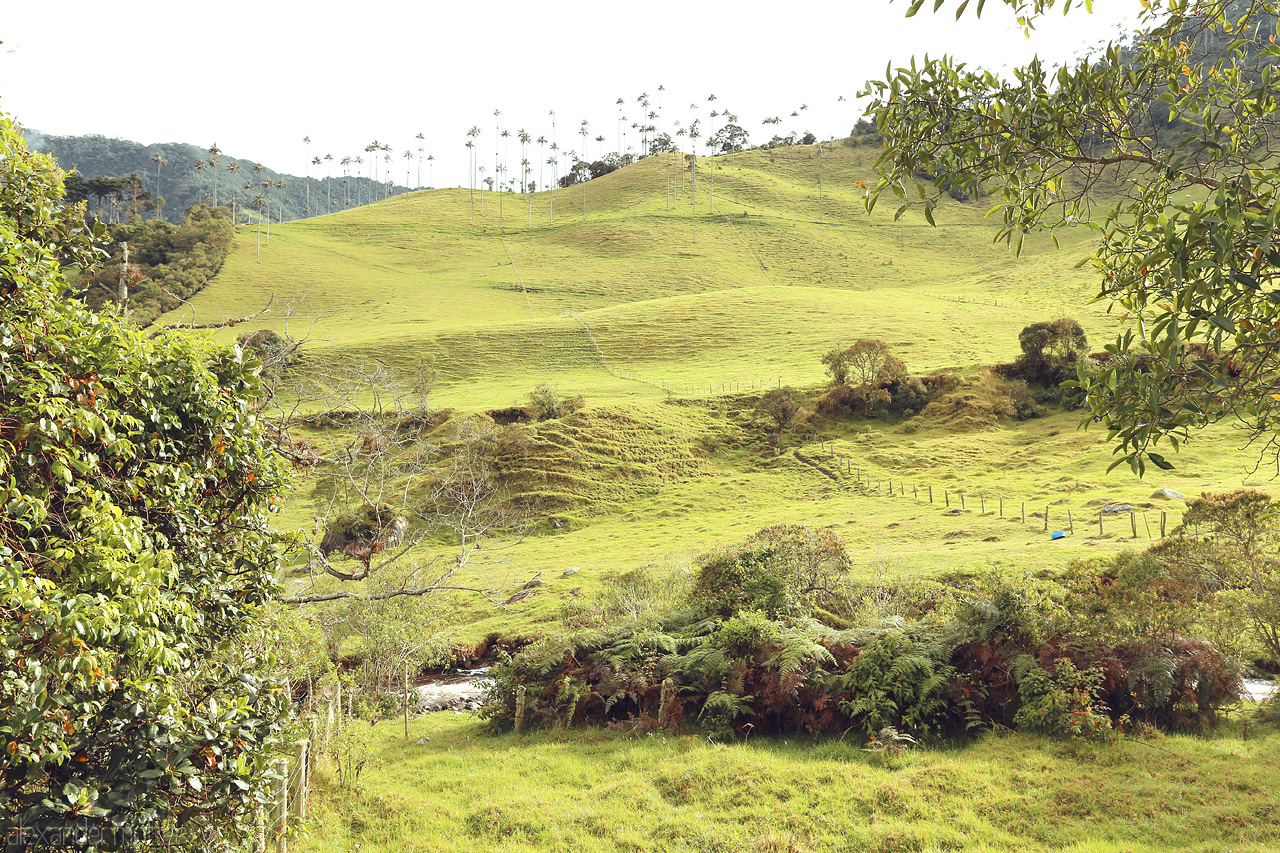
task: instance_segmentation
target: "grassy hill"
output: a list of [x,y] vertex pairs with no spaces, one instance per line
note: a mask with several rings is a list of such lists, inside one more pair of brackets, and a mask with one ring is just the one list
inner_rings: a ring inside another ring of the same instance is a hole
[[[1212,430],[1187,445],[1173,474],[1148,483],[1106,468],[1111,459],[1101,431],[1079,431],[1075,412],[1015,424],[983,408],[1004,391],[984,366],[1013,359],[1022,327],[1066,314],[1079,318],[1097,349],[1118,330],[1105,305],[1091,305],[1093,274],[1074,265],[1091,250],[1087,228],[1061,235],[1061,252],[1045,237],[1029,237],[1021,257],[994,243],[984,201],[944,203],[935,229],[910,213],[895,223],[889,210],[866,214],[857,182],[872,181],[872,148],[801,146],[698,161],[697,182],[676,156],[650,158],[584,185],[528,197],[450,190],[419,192],[343,213],[277,226],[258,258],[254,232],[244,228],[221,274],[171,321],[207,322],[255,312],[272,296],[277,310],[256,324],[284,331],[290,304],[289,331],[309,329],[308,364],[321,365],[338,353],[413,372],[427,358],[437,377],[431,404],[470,413],[518,404],[541,381],[587,399],[587,411],[537,427],[523,482],[552,495],[561,526],[516,544],[499,564],[465,567],[468,582],[506,590],[541,572],[549,582],[512,614],[467,597],[450,605],[463,636],[550,628],[564,600],[596,590],[606,573],[647,564],[687,566],[693,554],[780,521],[836,526],[860,568],[906,575],[1039,570],[1143,544],[1157,534],[1162,508],[1176,521],[1178,506],[1151,506],[1147,515],[1111,517],[1098,533],[1098,503],[1115,499],[1144,505],[1155,486],[1171,486],[1186,494],[1238,486],[1249,478],[1253,457],[1227,429]],[[818,356],[833,345],[865,337],[885,339],[915,374],[950,369],[969,380],[946,406],[907,421],[817,420],[773,450],[750,414],[753,396],[777,384],[818,388],[826,378]],[[306,481],[284,518],[307,525],[313,513]],[[1049,541],[1048,532],[1075,529],[1066,540]]]

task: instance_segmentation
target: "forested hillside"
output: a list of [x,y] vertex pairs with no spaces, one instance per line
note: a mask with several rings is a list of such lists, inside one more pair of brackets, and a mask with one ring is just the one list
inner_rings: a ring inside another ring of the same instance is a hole
[[[235,206],[241,221],[270,213],[272,221],[288,221],[369,203],[408,191],[404,186],[391,185],[354,171],[368,171],[363,164],[332,162],[315,168],[311,176],[298,176],[276,171],[247,157],[220,151],[215,144],[208,149],[185,143],[158,143],[148,145],[96,135],[68,137],[47,135],[31,129],[22,129],[27,146],[34,151],[53,155],[62,169],[76,172],[87,184],[81,189],[91,211],[107,221],[124,221],[134,208],[148,217],[156,215],[156,206],[164,219],[181,224],[186,208],[203,203]],[[96,178],[127,178],[137,174],[139,181],[96,182]],[[72,181],[67,190],[74,194],[76,186]]]

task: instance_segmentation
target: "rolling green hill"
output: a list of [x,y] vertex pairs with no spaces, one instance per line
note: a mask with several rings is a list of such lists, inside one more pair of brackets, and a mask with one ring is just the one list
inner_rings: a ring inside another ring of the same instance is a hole
[[[338,354],[409,371],[428,358],[437,377],[431,404],[463,413],[512,406],[542,381],[587,399],[586,412],[536,427],[521,482],[549,499],[559,527],[517,543],[500,563],[465,567],[468,583],[507,590],[540,571],[550,580],[513,615],[464,597],[451,610],[471,637],[493,629],[526,630],[556,618],[561,601],[597,587],[604,572],[647,564],[688,565],[692,554],[782,521],[836,526],[861,569],[906,574],[1040,570],[1142,544],[1158,533],[1161,509],[1174,521],[1181,509],[1147,502],[1157,485],[1193,494],[1247,481],[1254,458],[1227,429],[1214,430],[1187,444],[1172,475],[1155,482],[1104,471],[1111,459],[1101,431],[1079,431],[1076,412],[1019,423],[993,415],[989,404],[1007,391],[985,366],[1012,360],[1024,325],[1068,314],[1082,321],[1096,350],[1119,329],[1104,305],[1089,304],[1096,288],[1090,270],[1074,266],[1091,248],[1087,228],[1061,235],[1061,252],[1045,237],[1029,237],[1021,258],[993,242],[983,201],[944,204],[935,229],[911,214],[865,213],[858,181],[871,182],[874,148],[801,146],[698,161],[696,207],[692,177],[676,155],[653,157],[587,183],[549,194],[472,197],[465,189],[411,193],[385,203],[276,227],[258,257],[254,232],[243,227],[222,273],[185,308],[163,319],[203,323],[254,313],[273,297],[273,312],[255,324],[309,337],[307,361],[313,370]],[[917,375],[947,369],[969,379],[948,401],[908,421],[811,420],[776,451],[750,413],[753,396],[777,384],[819,388],[826,378],[818,357],[836,342],[883,338]],[[1107,519],[1098,533],[1098,504],[1126,500],[1150,512]],[[285,518],[305,525],[313,514],[306,480]],[[638,457],[646,467],[638,473],[621,462]],[[1056,529],[1075,531],[1063,541],[1048,540]]]

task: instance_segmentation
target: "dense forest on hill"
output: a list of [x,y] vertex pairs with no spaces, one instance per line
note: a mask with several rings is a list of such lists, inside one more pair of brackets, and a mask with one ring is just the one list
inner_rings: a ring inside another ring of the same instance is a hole
[[[387,195],[408,192],[408,188],[353,173],[358,168],[368,171],[366,166],[331,164],[314,168],[316,174],[308,177],[281,173],[248,159],[217,150],[216,143],[210,150],[186,143],[161,143],[148,145],[96,135],[80,136],[55,136],[24,128],[23,135],[30,150],[51,154],[63,169],[75,172],[89,184],[87,198],[90,210],[107,221],[125,221],[131,208],[150,216],[155,214],[157,197],[163,200],[159,214],[168,221],[182,223],[186,208],[204,203],[235,206],[242,222],[257,215],[256,199],[261,195],[263,216],[269,211],[272,221],[288,221],[384,199]],[[118,188],[100,184],[101,196],[92,191],[94,178],[127,178],[137,174],[137,199],[128,181],[119,181]],[[323,173],[331,166],[332,176]]]

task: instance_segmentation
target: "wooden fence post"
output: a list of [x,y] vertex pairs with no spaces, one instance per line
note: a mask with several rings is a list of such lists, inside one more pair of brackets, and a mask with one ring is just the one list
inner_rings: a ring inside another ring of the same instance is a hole
[[271,811],[271,830],[276,841],[276,847],[277,853],[287,853],[288,785],[288,759],[281,758],[277,760],[275,768],[277,775],[274,785],[274,794]]
[[960,494],[960,500],[962,512],[965,508],[965,496],[962,491]]
[[670,715],[668,706],[673,697],[674,691],[674,683],[672,678],[668,677],[662,682],[660,694],[660,703],[658,713],[659,726],[664,728],[670,723]]
[[1070,509],[1068,509],[1068,519],[1069,525],[1068,525],[1070,533],[1074,534],[1074,530],[1073,517],[1072,513]]
[[913,500],[918,500],[918,487],[915,485],[913,485]]
[[944,490],[944,498],[945,504],[948,508],[950,506],[949,499],[949,492],[946,490]]
[[309,730],[309,740],[310,746],[307,753],[307,777],[309,779],[314,769],[319,741],[318,737],[319,729],[318,720],[313,715],[310,719]]
[[1047,504],[1044,516],[1044,531],[1048,532],[1049,524],[1050,512],[1050,508]]
[[1148,515],[1145,511],[1143,515],[1144,519],[1144,525],[1149,539],[1152,538]]
[[999,513],[998,517],[1003,518],[1003,497],[1001,496],[998,498],[999,502]]
[[1021,504],[1021,521],[1024,525],[1026,522],[1025,500]]
[[930,484],[928,487],[929,499],[929,503],[933,505],[933,496],[932,487]]
[[985,496],[980,496],[980,514],[985,514]]
[[1136,513],[1133,511],[1130,512],[1131,518],[1131,524],[1132,538],[1136,538],[1137,534],[1136,519]]
[[1167,514],[1164,510],[1161,513],[1160,532],[1161,538],[1165,538],[1166,532],[1166,524]]
[[1102,536],[1104,533],[1103,518],[1103,513],[1101,509],[1099,511],[1098,524],[1099,522],[1099,536]]
[[306,818],[307,794],[309,782],[307,768],[309,760],[310,742],[306,740],[300,740],[295,743],[294,756],[294,772],[290,780],[290,800],[289,811],[292,819],[301,820]]
[[515,734],[520,736],[523,726],[524,718],[526,707],[526,689],[524,685],[517,686],[516,698],[515,721]]

